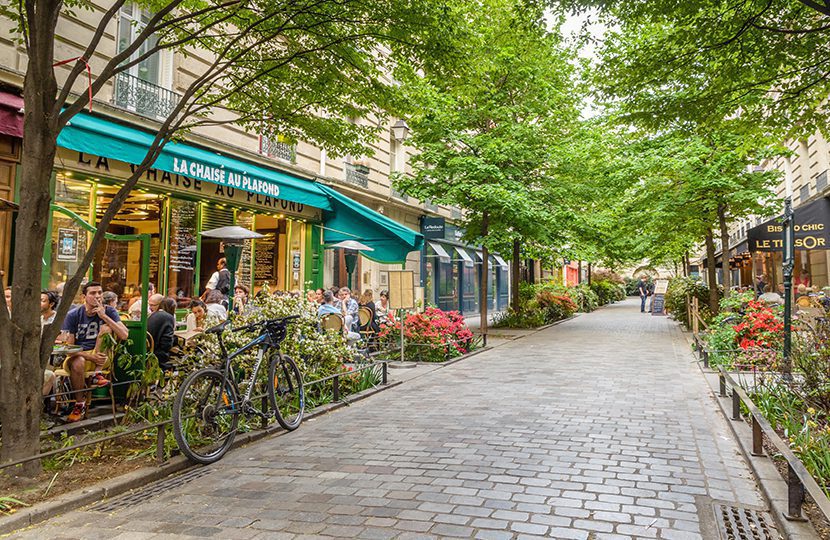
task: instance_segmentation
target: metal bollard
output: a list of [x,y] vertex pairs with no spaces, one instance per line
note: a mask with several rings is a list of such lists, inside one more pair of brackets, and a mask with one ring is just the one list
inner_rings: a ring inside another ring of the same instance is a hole
[[383,386],[388,384],[388,363],[383,361],[382,366],[382,382]]
[[752,418],[752,450],[751,455],[756,456],[764,456],[763,445],[763,434],[760,423],[758,421],[755,415],[753,413]]
[[720,397],[727,397],[726,382],[725,377],[723,373],[719,373],[719,393]]
[[268,419],[267,415],[268,411],[268,401],[266,396],[262,396],[261,401],[261,412],[263,413],[261,417],[261,428],[265,430],[268,426]]
[[788,491],[788,511],[785,515],[786,519],[793,521],[805,521],[801,514],[801,510],[804,499],[804,487],[791,465],[788,464],[788,473],[787,477]]
[[733,387],[732,394],[732,420],[741,420],[741,416],[740,405],[741,401],[739,395]]
[[338,375],[333,378],[333,401],[335,402],[340,401],[340,394],[339,375]]
[[709,360],[709,354],[707,350],[701,348],[703,361],[704,368],[708,369],[710,367]]
[[163,463],[165,460],[165,450],[166,428],[166,424],[163,424],[157,427],[156,455],[156,458],[159,463]]

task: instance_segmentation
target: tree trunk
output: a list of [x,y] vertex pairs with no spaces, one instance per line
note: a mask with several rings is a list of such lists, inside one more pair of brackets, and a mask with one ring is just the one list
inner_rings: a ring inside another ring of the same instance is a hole
[[717,279],[714,240],[714,235],[711,227],[706,229],[705,239],[707,266],[707,273],[709,288],[709,306],[712,314],[717,314],[719,307],[719,296],[717,283]]
[[482,269],[480,279],[480,331],[484,339],[485,346],[487,342],[488,324],[488,306],[487,302],[488,290],[488,261],[489,253],[486,245],[486,241],[489,230],[489,214],[486,210],[482,215],[481,236],[485,241],[482,246]]
[[587,284],[590,286],[592,282],[592,263],[589,262],[587,268]]
[[511,306],[515,312],[520,309],[520,296],[519,292],[520,274],[520,254],[520,238],[513,238],[513,250],[511,264]]
[[729,235],[726,214],[727,208],[725,204],[718,204],[718,220],[720,232],[722,249],[722,258],[723,262],[722,273],[723,277],[722,281],[724,290],[723,296],[725,298],[729,297],[731,290],[731,270],[729,266]]
[[690,259],[688,251],[684,254],[683,262],[684,266],[684,275],[685,277],[689,277],[691,273],[691,268]]
[[[14,269],[11,318],[5,309],[0,318],[0,347],[4,351],[0,373],[0,420],[3,432],[0,462],[15,461],[40,453],[40,417],[42,406],[41,392],[44,364],[40,359],[40,339],[41,335],[39,306],[43,249],[45,243],[49,215],[51,175],[55,157],[58,119],[53,113],[57,94],[57,85],[53,70],[53,38],[60,9],[57,2],[43,1],[34,6],[34,2],[27,2],[29,40],[27,69],[24,86],[24,133],[21,163],[20,207],[16,217]],[[26,463],[9,473],[32,477],[41,471],[39,459]]]
[[580,259],[578,262],[578,285],[582,284],[582,262]]

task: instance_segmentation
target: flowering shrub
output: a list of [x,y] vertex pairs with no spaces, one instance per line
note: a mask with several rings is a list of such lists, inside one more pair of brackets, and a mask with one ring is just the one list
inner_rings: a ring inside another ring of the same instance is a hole
[[[405,358],[415,358],[421,361],[434,362],[442,361],[459,356],[469,351],[473,334],[464,322],[464,318],[458,311],[445,311],[431,306],[421,313],[407,314],[404,322]],[[400,321],[391,314],[381,328],[379,339],[391,349],[400,343],[401,328]]]
[[781,348],[783,337],[783,323],[773,310],[762,302],[749,301],[742,322],[732,327],[736,333],[735,340],[740,348],[746,350],[750,348]]
[[570,317],[579,309],[575,302],[569,296],[562,294],[556,294],[552,291],[543,289],[537,295],[536,300],[540,308],[546,311],[546,319],[553,321],[564,319]]

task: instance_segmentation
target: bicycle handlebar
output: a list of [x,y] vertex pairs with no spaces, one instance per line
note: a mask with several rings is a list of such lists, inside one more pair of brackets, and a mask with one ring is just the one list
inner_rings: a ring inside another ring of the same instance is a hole
[[291,315],[284,317],[275,319],[271,319],[260,321],[253,323],[237,328],[232,329],[232,332],[237,332],[254,329],[271,324],[284,324],[290,321],[302,318],[298,315]]

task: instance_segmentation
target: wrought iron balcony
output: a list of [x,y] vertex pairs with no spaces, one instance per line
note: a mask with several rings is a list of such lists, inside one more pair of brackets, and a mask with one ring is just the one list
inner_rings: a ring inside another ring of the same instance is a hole
[[400,192],[393,188],[391,188],[391,196],[399,199],[403,201],[408,201],[408,196],[404,193]]
[[435,205],[431,199],[426,199],[424,202],[425,209],[429,211],[436,211],[438,210],[438,206],[436,204]]
[[122,72],[116,75],[114,98],[114,104],[119,107],[136,113],[146,117],[157,119],[164,119],[173,111],[180,99],[180,95],[174,92],[126,73]]
[[260,142],[260,153],[261,153],[270,157],[280,159],[292,163],[294,163],[296,159],[296,145],[279,139],[281,138],[273,139],[261,135]]
[[368,166],[359,164],[345,163],[345,182],[365,187],[368,187],[368,178],[370,170]]

